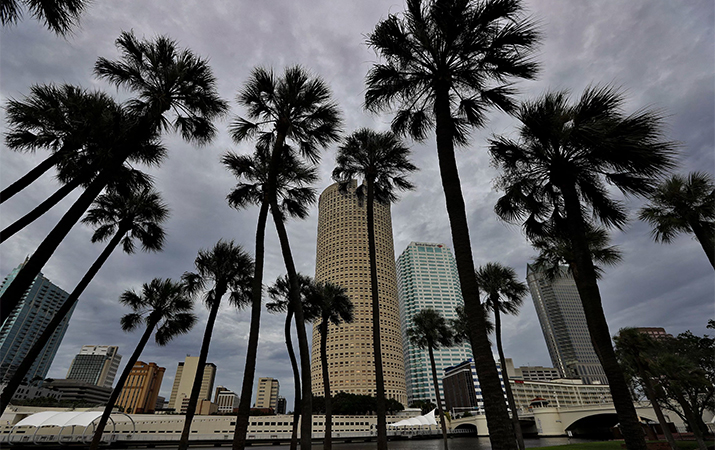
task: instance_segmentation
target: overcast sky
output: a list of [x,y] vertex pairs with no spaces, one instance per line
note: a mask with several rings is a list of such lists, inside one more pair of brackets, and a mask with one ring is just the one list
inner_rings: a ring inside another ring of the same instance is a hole
[[[120,294],[156,277],[177,278],[192,267],[198,250],[230,238],[252,252],[257,210],[231,210],[224,199],[236,181],[218,162],[225,151],[250,152],[251,144],[234,145],[226,131],[231,118],[245,113],[234,99],[253,67],[266,66],[280,72],[288,65],[301,64],[328,82],[344,115],[346,133],[364,126],[386,130],[392,117],[371,115],[363,111],[364,76],[378,56],[364,44],[366,36],[387,14],[401,12],[405,5],[397,0],[327,1],[182,1],[96,0],[81,17],[81,26],[68,39],[58,37],[30,18],[0,31],[0,102],[24,97],[33,83],[68,83],[106,91],[123,100],[128,94],[92,77],[92,67],[98,57],[119,58],[113,42],[125,30],[149,38],[163,33],[210,60],[221,96],[232,103],[230,117],[217,123],[220,133],[211,144],[198,149],[169,134],[163,137],[171,155],[158,170],[150,170],[172,213],[166,226],[168,237],[163,253],[126,255],[116,251],[83,295],[48,376],[64,378],[72,358],[84,344],[118,345],[126,362],[139,338],[139,333],[124,334],[118,320],[127,311],[116,302]],[[543,68],[537,80],[519,83],[520,99],[534,98],[550,89],[569,89],[576,97],[590,84],[614,84],[627,93],[626,109],[657,108],[667,117],[667,138],[680,142],[679,172],[700,170],[715,174],[715,33],[715,4],[710,0],[682,2],[644,0],[583,2],[544,0],[525,2],[529,15],[539,22],[545,38],[536,55]],[[688,330],[705,335],[707,319],[715,317],[715,287],[713,271],[697,241],[683,235],[667,246],[652,242],[647,225],[632,220],[626,231],[612,235],[625,254],[623,263],[606,271],[600,286],[611,335],[626,326],[662,326],[673,335]],[[493,113],[485,129],[474,131],[472,143],[457,154],[476,264],[497,261],[512,266],[525,279],[526,264],[535,255],[518,227],[500,222],[492,209],[500,194],[492,186],[497,172],[490,164],[485,141],[495,133],[515,136],[514,121],[503,113]],[[452,244],[437,165],[433,136],[422,145],[413,144],[413,159],[421,170],[413,179],[417,190],[405,195],[392,209],[395,257],[412,241]],[[216,383],[240,392],[249,325],[248,311],[237,312],[226,305],[219,316],[208,359],[217,365]],[[530,297],[517,317],[504,318],[504,350],[516,365],[552,365]],[[92,230],[77,224],[42,272],[60,287],[70,292],[103,247],[89,242]],[[257,375],[279,378],[282,392],[292,406],[292,378],[283,340],[281,317],[263,314]],[[197,357],[207,314],[202,306],[196,329],[161,348],[150,342],[140,359],[167,367],[161,393],[168,399],[177,365],[188,353]],[[75,194],[1,247],[0,274],[5,275],[31,253],[68,207]],[[307,220],[287,225],[299,271],[314,275],[317,206]],[[1,207],[0,224],[4,228],[59,187],[50,174]],[[46,153],[16,154],[3,146],[0,155],[0,186],[5,187],[44,158]],[[275,231],[269,222],[264,281],[271,282],[284,271]],[[334,147],[323,154],[319,192],[329,185],[334,159]],[[633,219],[642,200],[626,199]]]

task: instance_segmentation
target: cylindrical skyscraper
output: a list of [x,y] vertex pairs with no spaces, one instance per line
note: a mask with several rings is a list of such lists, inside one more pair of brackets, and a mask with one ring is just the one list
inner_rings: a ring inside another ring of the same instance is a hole
[[[355,194],[356,183],[352,182],[347,195],[339,193],[337,184],[333,184],[324,190],[319,199],[319,214],[315,281],[329,281],[344,287],[353,302],[355,321],[336,327],[331,324],[328,333],[327,348],[331,393],[345,392],[357,394],[375,395],[375,371],[372,336],[372,315],[368,245],[366,201],[359,202]],[[397,295],[394,250],[390,210],[389,206],[375,203],[375,231],[380,309],[381,343],[386,397],[394,399],[407,406],[404,365]],[[313,330],[312,353],[312,390],[315,395],[323,396],[322,370],[320,363],[320,336],[316,325]]]

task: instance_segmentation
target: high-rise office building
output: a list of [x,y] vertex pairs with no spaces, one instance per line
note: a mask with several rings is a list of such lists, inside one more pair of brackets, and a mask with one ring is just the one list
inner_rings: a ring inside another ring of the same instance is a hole
[[[168,407],[178,412],[186,412],[184,399],[190,398],[192,387],[197,371],[199,357],[195,357],[187,356],[184,362],[179,362],[173,384]],[[212,363],[206,363],[204,369],[201,388],[199,396],[199,400],[211,400],[211,396],[216,372],[216,366]]]
[[[23,295],[22,299],[2,325],[0,329],[0,382],[9,380],[25,357],[69,295],[69,294],[51,282],[40,273],[35,279],[27,292]],[[71,316],[74,310],[74,306],[54,332],[25,376],[27,382],[37,379],[41,380],[45,378],[66,331]],[[1,296],[13,280],[24,264],[20,264],[3,281],[0,291]]]
[[134,365],[129,375],[115,404],[127,413],[142,414],[140,413],[150,414],[155,411],[158,396],[161,386],[165,369],[152,362],[148,364],[138,360]]
[[[449,248],[442,244],[412,242],[397,259],[397,277],[400,319],[403,343],[408,404],[421,400],[437,403],[433,384],[428,350],[420,348],[410,343],[407,337],[407,330],[412,327],[412,317],[424,308],[431,308],[437,311],[447,320],[456,318],[455,308],[463,304],[456,263]],[[471,347],[467,342],[457,346],[435,350],[434,353],[440,388],[442,393],[441,376],[445,368],[456,365],[472,357]]]
[[527,267],[527,280],[553,365],[559,372],[562,378],[579,378],[588,384],[594,383],[609,384],[592,344],[581,300],[573,277],[566,266],[562,266],[559,274],[554,279],[550,279],[530,263]]
[[90,345],[86,345],[81,348],[80,353],[74,358],[69,368],[66,378],[68,379],[81,381],[99,386],[111,388],[118,370],[122,355],[118,355],[118,346]]
[[277,409],[277,405],[279,393],[279,382],[277,379],[266,377],[259,377],[255,399],[254,408],[271,408],[275,411]]
[[[345,288],[354,305],[354,322],[337,327],[329,324],[327,351],[332,394],[340,392],[369,395],[375,395],[375,368],[373,351],[371,290],[368,245],[366,201],[358,201],[355,192],[357,184],[353,182],[345,195],[339,192],[337,184],[333,184],[324,190],[319,199],[319,213],[315,280],[320,281],[330,281]],[[394,252],[390,206],[375,203],[374,217],[377,261],[381,343],[386,396],[406,405],[405,375],[397,296]],[[320,336],[316,325],[313,331],[312,354],[312,390],[315,395],[323,395],[322,373],[319,346]]]

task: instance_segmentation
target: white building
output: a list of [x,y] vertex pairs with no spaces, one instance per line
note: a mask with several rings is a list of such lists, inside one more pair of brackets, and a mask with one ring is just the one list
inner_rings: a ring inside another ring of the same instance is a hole
[[94,345],[86,345],[81,348],[80,353],[74,358],[69,368],[66,378],[69,380],[76,380],[103,387],[111,388],[118,370],[122,356],[118,354],[118,346]]

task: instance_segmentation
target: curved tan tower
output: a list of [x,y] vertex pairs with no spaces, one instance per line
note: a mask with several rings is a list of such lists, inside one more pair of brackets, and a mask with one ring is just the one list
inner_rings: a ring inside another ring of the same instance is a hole
[[[327,344],[328,360],[332,395],[342,392],[375,396],[375,372],[372,337],[372,316],[367,226],[366,201],[359,203],[354,193],[357,184],[352,183],[349,196],[339,193],[337,184],[330,185],[320,196],[315,280],[320,281],[330,281],[345,287],[353,302],[355,322],[337,327],[330,325]],[[404,365],[397,296],[395,262],[390,207],[375,203],[375,229],[381,321],[381,338],[386,396],[400,402],[407,407]],[[312,351],[312,391],[315,396],[323,396],[322,370],[320,363],[320,337],[316,325],[313,330]]]

